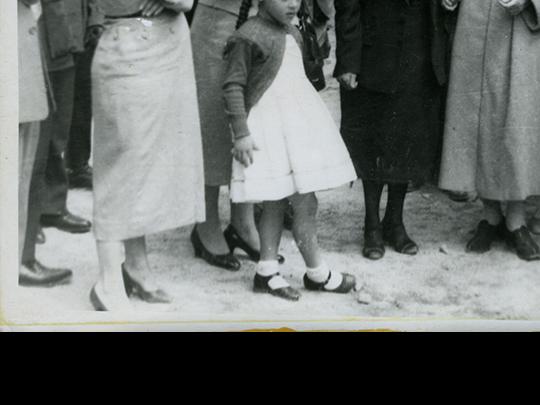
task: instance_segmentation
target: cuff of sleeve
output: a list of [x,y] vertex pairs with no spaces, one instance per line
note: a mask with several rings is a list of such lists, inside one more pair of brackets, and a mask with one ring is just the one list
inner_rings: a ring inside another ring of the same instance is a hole
[[250,135],[250,132],[247,123],[247,116],[243,115],[237,115],[233,116],[230,116],[230,120],[233,133],[234,139],[238,139],[246,137]]

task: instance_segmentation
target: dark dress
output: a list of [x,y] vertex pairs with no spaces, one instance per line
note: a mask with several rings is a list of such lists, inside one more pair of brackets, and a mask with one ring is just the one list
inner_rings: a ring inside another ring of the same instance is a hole
[[338,58],[336,76],[348,72],[358,74],[359,87],[354,91],[341,90],[342,117],[342,134],[361,179],[389,183],[424,182],[432,177],[438,165],[442,135],[441,130],[443,85],[446,81],[447,37],[443,20],[444,16],[438,0],[403,0],[353,1],[337,2]]

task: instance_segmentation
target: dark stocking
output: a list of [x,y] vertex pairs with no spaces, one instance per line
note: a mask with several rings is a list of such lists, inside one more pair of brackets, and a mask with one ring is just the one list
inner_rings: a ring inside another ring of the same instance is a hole
[[365,225],[366,231],[371,231],[377,229],[380,225],[380,205],[382,193],[385,184],[372,181],[363,181],[365,201],[365,211],[366,209]]

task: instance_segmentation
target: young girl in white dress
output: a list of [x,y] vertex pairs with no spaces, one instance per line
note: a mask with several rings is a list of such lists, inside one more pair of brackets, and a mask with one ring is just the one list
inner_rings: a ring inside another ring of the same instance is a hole
[[228,64],[224,88],[227,109],[234,137],[234,157],[231,196],[234,203],[263,202],[263,212],[260,223],[261,255],[254,284],[255,291],[267,293],[296,302],[301,294],[279,275],[278,253],[283,227],[283,218],[288,202],[292,203],[294,214],[294,237],[307,266],[304,284],[308,290],[348,293],[355,287],[356,279],[351,275],[332,271],[322,258],[317,241],[317,214],[318,204],[315,192],[335,188],[356,180],[356,173],[339,131],[324,103],[306,76],[303,63],[302,40],[299,32],[292,24],[300,8],[301,0],[261,0],[258,15],[244,23],[229,41],[225,54]]

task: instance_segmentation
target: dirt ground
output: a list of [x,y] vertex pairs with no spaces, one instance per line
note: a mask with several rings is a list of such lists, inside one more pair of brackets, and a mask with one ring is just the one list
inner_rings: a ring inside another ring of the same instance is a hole
[[[352,189],[348,187],[320,194],[320,241],[328,262],[335,270],[349,272],[357,276],[359,292],[344,296],[304,292],[299,303],[291,303],[269,296],[254,294],[251,290],[255,264],[243,260],[243,269],[238,273],[231,273],[207,266],[204,262],[194,259],[189,240],[190,229],[184,228],[153,236],[149,239],[150,259],[160,284],[175,297],[175,303],[164,309],[176,312],[180,318],[199,319],[330,319],[354,317],[465,319],[540,320],[540,263],[524,263],[502,245],[496,245],[491,254],[473,255],[464,253],[464,246],[480,218],[481,205],[477,202],[462,204],[451,202],[444,194],[433,188],[427,188],[410,195],[407,204],[407,222],[410,233],[422,247],[418,257],[405,257],[390,251],[384,260],[374,263],[361,256],[363,206],[362,189],[360,182]],[[98,276],[98,264],[92,234],[77,236],[46,229],[47,243],[38,249],[38,258],[47,265],[67,267],[74,270],[73,284],[52,289],[20,289],[22,299],[51,313],[92,310],[87,296]],[[281,250],[287,261],[282,270],[293,286],[300,288],[304,267],[290,234],[286,233]],[[91,193],[84,191],[71,191],[68,206],[75,213],[91,219]],[[338,121],[339,117],[338,85],[332,79],[323,96]],[[224,219],[228,217],[227,193],[223,191],[221,206]],[[332,61],[328,61],[327,73],[332,71]],[[146,304],[136,303],[136,307],[145,308]]]

